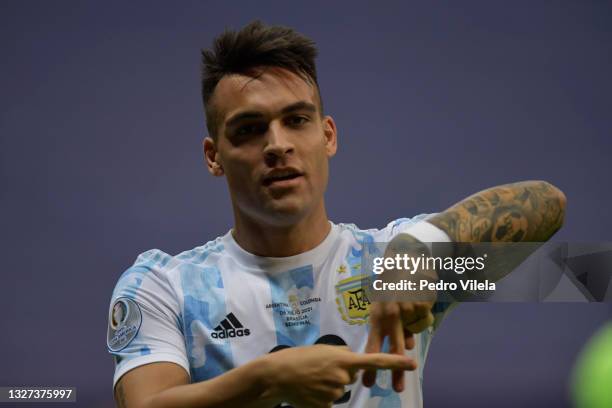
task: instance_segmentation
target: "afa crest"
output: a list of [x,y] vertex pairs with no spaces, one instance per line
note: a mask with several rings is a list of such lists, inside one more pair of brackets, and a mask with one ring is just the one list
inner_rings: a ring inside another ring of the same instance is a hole
[[369,315],[369,307],[371,303],[367,297],[364,287],[367,283],[368,276],[364,275],[358,275],[342,280],[335,286],[336,290],[336,301],[338,309],[343,319],[350,324],[365,324]]

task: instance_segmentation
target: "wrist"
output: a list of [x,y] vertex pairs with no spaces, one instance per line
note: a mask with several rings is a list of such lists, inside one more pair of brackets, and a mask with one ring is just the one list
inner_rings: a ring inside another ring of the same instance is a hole
[[254,360],[246,365],[252,366],[248,368],[253,373],[256,387],[259,390],[258,399],[264,401],[272,406],[279,404],[283,401],[282,388],[280,383],[279,372],[281,372],[278,367],[276,356],[273,354],[268,354]]

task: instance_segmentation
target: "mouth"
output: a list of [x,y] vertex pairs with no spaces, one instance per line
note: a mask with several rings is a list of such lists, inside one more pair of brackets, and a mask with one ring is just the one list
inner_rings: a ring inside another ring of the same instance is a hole
[[273,170],[266,175],[263,179],[263,186],[288,186],[293,185],[295,180],[303,176],[301,172],[291,168],[274,170]]

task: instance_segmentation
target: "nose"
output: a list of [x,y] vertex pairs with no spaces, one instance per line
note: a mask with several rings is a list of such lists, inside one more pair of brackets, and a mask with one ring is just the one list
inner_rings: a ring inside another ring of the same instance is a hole
[[267,164],[273,166],[279,160],[284,160],[286,156],[294,152],[294,146],[290,135],[283,126],[277,123],[271,123],[267,132],[267,144],[264,149],[264,156]]

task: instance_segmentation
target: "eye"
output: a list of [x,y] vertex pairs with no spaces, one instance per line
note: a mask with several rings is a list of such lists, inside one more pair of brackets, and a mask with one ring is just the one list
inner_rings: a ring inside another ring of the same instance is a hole
[[309,121],[309,118],[305,116],[299,115],[294,115],[296,116],[292,116],[287,119],[287,124],[290,126],[295,127],[299,127],[303,125]]
[[254,135],[259,134],[265,132],[266,128],[266,126],[262,124],[254,123],[252,124],[248,124],[241,126],[235,131],[235,135],[238,136],[243,136]]

